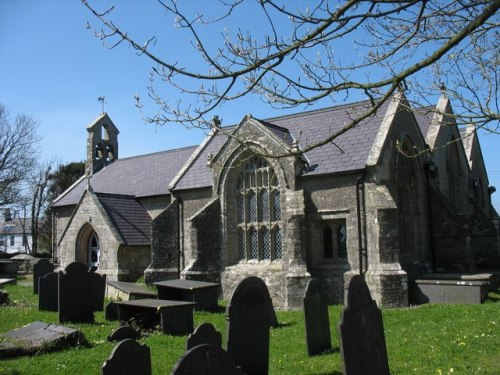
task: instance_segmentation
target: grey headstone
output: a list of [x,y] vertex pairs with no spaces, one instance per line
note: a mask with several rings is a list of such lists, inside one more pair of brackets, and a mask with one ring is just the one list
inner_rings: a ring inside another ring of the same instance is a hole
[[150,350],[148,346],[139,344],[138,342],[132,339],[125,339],[116,345],[112,352],[110,357],[105,361],[101,368],[101,375],[122,375],[126,374],[149,375],[151,374],[151,365]]
[[72,328],[36,321],[26,326],[10,331],[0,335],[2,338],[0,346],[0,358],[13,357],[23,355],[30,355],[36,353],[59,350],[67,347],[87,344],[84,335],[79,331]]
[[123,326],[118,328],[112,333],[112,334],[107,337],[107,341],[110,342],[115,342],[122,341],[126,339],[132,339],[136,340],[140,338],[140,333],[133,328],[129,326]]
[[114,321],[118,320],[118,307],[115,303],[111,301],[106,305],[104,313],[105,319],[110,321]]
[[366,283],[362,276],[356,275],[351,280],[348,287],[347,305],[343,311],[339,325],[339,333],[341,354],[343,361],[343,371],[344,375],[355,375],[359,374],[368,375],[389,375],[389,369],[386,346],[383,324],[381,312],[372,298],[370,292]]
[[54,272],[50,272],[44,276],[39,279],[38,297],[39,301],[39,310],[58,311],[58,273]]
[[34,294],[38,294],[38,290],[39,278],[44,277],[47,273],[54,272],[54,266],[52,262],[50,260],[46,258],[41,258],[33,267],[33,288]]
[[249,277],[240,282],[234,291],[226,311],[227,323],[227,350],[238,366],[241,366],[243,372],[248,375],[261,374],[267,374],[269,362],[269,333],[271,322],[269,311],[269,307],[272,304],[267,287],[263,280],[257,277]]
[[176,364],[170,375],[237,375],[242,375],[241,371],[236,365],[234,361],[228,353],[219,347],[206,344],[197,346],[187,351]]
[[59,322],[91,323],[94,322],[94,300],[91,286],[93,274],[87,272],[86,267],[82,272],[75,268],[66,273],[59,273],[58,278],[58,300]]
[[306,338],[306,343],[308,354],[313,355],[321,353],[331,349],[331,340],[327,301],[323,292],[322,293],[320,282],[316,279],[312,278],[307,285],[303,300]]
[[204,344],[209,344],[214,346],[221,347],[222,345],[222,337],[221,333],[217,331],[212,324],[208,323],[203,323],[196,328],[187,338],[187,344],[186,351],[196,346]]

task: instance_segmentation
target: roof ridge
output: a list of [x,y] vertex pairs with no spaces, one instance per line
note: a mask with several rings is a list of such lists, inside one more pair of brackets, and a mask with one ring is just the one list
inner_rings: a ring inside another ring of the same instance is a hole
[[136,158],[142,158],[151,156],[156,155],[169,153],[187,150],[190,149],[194,149],[198,147],[198,145],[190,145],[192,146],[188,146],[172,149],[171,149],[144,154],[136,155],[123,158],[119,158],[114,162],[116,162],[133,159]]

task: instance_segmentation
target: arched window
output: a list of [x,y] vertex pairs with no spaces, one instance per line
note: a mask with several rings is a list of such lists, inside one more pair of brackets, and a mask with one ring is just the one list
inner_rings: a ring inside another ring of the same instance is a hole
[[238,178],[237,188],[236,211],[239,255],[241,259],[273,260],[282,258],[282,247],[281,198],[277,176],[271,166],[263,159],[259,157],[252,157],[244,166]]
[[99,241],[97,236],[94,232],[91,237],[89,242],[88,261],[88,265],[92,267],[98,267],[99,265],[100,249]]

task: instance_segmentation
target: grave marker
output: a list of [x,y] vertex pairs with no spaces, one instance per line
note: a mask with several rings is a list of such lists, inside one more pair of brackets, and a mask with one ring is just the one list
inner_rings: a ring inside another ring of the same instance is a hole
[[177,363],[170,375],[216,375],[242,375],[242,373],[228,353],[219,347],[206,344],[202,345],[196,346],[185,353]]
[[122,327],[117,328],[112,334],[107,337],[107,341],[110,342],[117,342],[122,341],[126,339],[132,339],[136,340],[140,338],[140,333],[133,328],[129,326],[120,326]]
[[347,305],[342,313],[341,320],[338,327],[339,333],[341,354],[343,361],[343,371],[344,375],[355,375],[359,374],[370,375],[389,375],[389,369],[383,324],[381,312],[372,298],[370,292],[366,283],[362,276],[356,274],[351,280],[348,287]]
[[106,305],[104,315],[105,315],[105,319],[110,321],[114,321],[118,320],[118,306],[112,301],[111,301]]
[[321,289],[320,283],[317,279],[313,278],[307,284],[303,300],[305,325],[307,351],[310,356],[324,352],[331,349],[331,340],[327,301]]
[[222,345],[222,337],[221,333],[217,331],[212,324],[208,323],[203,323],[196,328],[192,333],[188,335],[187,342],[187,346],[186,351],[196,346],[204,344],[209,344],[214,346],[221,347]]
[[248,277],[239,283],[232,295],[231,299],[226,311],[227,323],[227,350],[230,356],[233,358],[237,365],[241,366],[243,372],[248,375],[261,374],[267,374],[269,362],[269,333],[271,322],[269,311],[269,307],[272,304],[267,287],[263,280],[257,277]]
[[101,375],[117,375],[130,374],[151,375],[151,365],[150,350],[148,346],[139,344],[138,342],[132,339],[126,339],[117,344],[113,350],[110,356],[104,363],[101,368]]
[[92,277],[94,274],[87,272],[86,268],[82,270],[76,267],[69,268],[68,266],[65,273],[59,273],[58,278],[58,300],[59,322],[91,323],[94,322],[94,299],[92,287]]
[[34,294],[38,294],[39,280],[39,278],[43,277],[47,274],[51,272],[54,272],[54,266],[52,262],[46,258],[41,258],[33,267],[33,288]]
[[38,297],[39,301],[39,310],[58,311],[58,273],[54,272],[49,272],[44,276],[39,279]]

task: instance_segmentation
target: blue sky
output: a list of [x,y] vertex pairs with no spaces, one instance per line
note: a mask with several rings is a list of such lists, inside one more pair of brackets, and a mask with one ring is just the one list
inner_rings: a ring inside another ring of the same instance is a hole
[[[151,64],[145,59],[137,56],[130,48],[124,46],[111,50],[104,48],[99,40],[85,26],[89,21],[95,24],[93,16],[78,0],[0,0],[0,101],[10,109],[12,115],[19,113],[29,114],[40,122],[40,132],[43,136],[41,150],[44,160],[56,157],[59,162],[84,161],[86,149],[86,126],[100,114],[101,106],[97,98],[105,95],[105,111],[109,114],[120,131],[120,143],[119,156],[124,157],[198,144],[205,136],[202,131],[194,129],[189,130],[179,125],[160,127],[145,124],[133,103],[136,92],[145,98]],[[129,1],[116,1],[131,32],[141,40],[159,32],[168,33],[174,21],[160,13],[153,1]],[[494,205],[500,210],[500,135],[482,134],[480,140],[491,184],[497,186],[499,191],[493,195]],[[261,119],[285,113],[274,111],[267,107],[256,97],[250,97],[237,105],[222,107],[219,115],[226,125],[238,122],[245,114],[250,113]],[[180,59],[188,57],[187,46],[177,45],[174,40],[168,52],[178,54]],[[163,86],[164,95],[174,97],[179,94]],[[109,1],[93,2],[101,6]],[[191,2],[195,4],[202,4],[201,0]],[[295,113],[301,109],[286,111]]]

